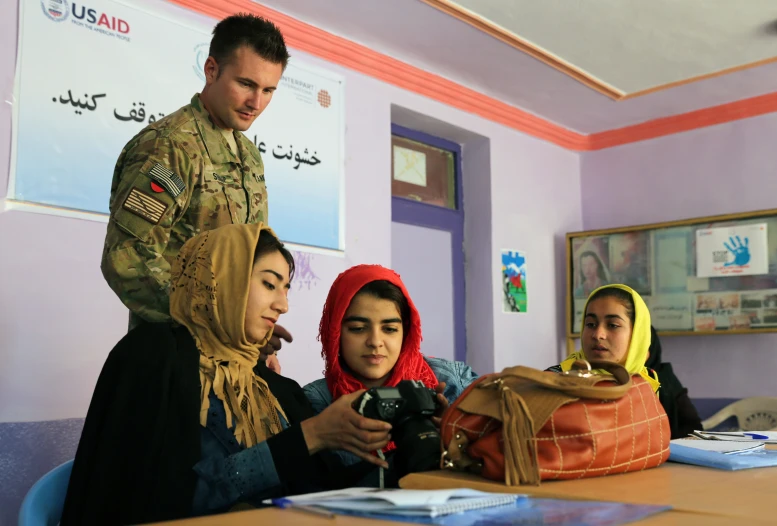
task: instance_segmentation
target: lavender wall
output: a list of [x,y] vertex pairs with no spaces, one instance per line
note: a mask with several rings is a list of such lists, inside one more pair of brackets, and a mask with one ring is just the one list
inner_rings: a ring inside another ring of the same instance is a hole
[[[578,154],[469,115],[454,111],[438,103],[430,101],[419,107],[411,103],[417,96],[399,91],[404,97],[395,99],[392,118],[395,123],[462,144],[465,227],[465,260],[467,336],[467,361],[478,372],[488,372],[519,364],[540,368],[557,363],[563,347],[564,322],[563,311],[566,278],[563,253],[565,232],[582,229]],[[527,314],[502,314],[502,295],[500,249],[514,249],[527,251],[529,305]]]
[[492,168],[497,157],[494,152],[506,152],[499,156],[501,176],[496,185],[492,183],[491,205],[492,209],[493,269],[501,270],[500,250],[505,249],[526,251],[528,312],[521,314],[502,314],[502,288],[501,273],[492,273],[494,321],[495,371],[518,364],[543,369],[557,362],[565,327],[562,316],[566,281],[563,259],[558,257],[558,244],[566,232],[575,231],[581,227],[579,156],[574,152],[562,150],[537,139],[527,138],[519,142],[504,136],[492,136]]
[[[606,150],[581,154],[581,188],[584,226],[586,230],[666,221],[711,215],[777,208],[777,147],[777,113],[748,119]],[[664,360],[671,361],[678,376],[689,389],[690,397],[736,398],[761,395],[777,395],[777,334],[725,335],[662,338]]]
[[401,277],[410,294],[423,322],[423,339],[422,352],[427,355],[450,360],[455,360],[454,308],[451,239],[451,232],[402,223],[394,222],[392,226],[392,267]]

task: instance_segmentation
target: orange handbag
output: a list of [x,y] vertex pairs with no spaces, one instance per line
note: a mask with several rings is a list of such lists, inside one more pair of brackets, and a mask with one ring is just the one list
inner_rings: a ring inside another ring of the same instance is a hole
[[[501,373],[483,376],[467,388],[443,414],[441,425],[442,445],[441,468],[473,472],[493,480],[503,481],[508,485],[528,484],[537,485],[543,480],[584,478],[642,470],[659,466],[669,458],[670,429],[667,415],[648,382],[638,376],[631,377],[621,365],[595,361],[580,361],[572,370],[560,374],[519,366],[504,369]],[[612,374],[600,374],[602,369]],[[583,364],[587,370],[578,369]]]

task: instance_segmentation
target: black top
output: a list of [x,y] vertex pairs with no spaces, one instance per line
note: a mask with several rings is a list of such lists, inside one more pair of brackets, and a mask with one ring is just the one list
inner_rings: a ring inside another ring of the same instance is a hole
[[[88,411],[75,459],[67,493],[61,524],[134,524],[175,519],[191,516],[197,476],[192,467],[201,460],[199,413],[200,408],[199,352],[186,327],[145,323],[130,331],[111,351],[101,372]],[[310,456],[299,423],[315,414],[299,383],[272,372],[260,361],[254,372],[265,380],[286,414],[290,426],[267,441],[284,495],[350,486],[370,469],[371,465],[364,462],[346,469],[334,454],[326,451]]]
[[654,327],[651,325],[651,344],[649,350],[649,356],[645,366],[656,372],[661,385],[658,392],[660,401],[666,412],[669,420],[672,439],[685,437],[695,430],[701,430],[701,420],[688,395],[688,391],[674,373],[670,363],[661,363],[662,353],[660,340]]

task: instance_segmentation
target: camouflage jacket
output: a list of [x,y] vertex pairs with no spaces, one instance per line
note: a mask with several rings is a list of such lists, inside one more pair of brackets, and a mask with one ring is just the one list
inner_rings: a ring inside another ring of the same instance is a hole
[[221,130],[214,125],[199,98],[195,93],[190,103],[168,116],[148,126],[129,141],[119,156],[114,170],[110,199],[110,215],[100,269],[108,284],[133,314],[152,322],[170,320],[168,294],[171,266],[183,244],[194,235],[226,224],[267,222],[267,192],[264,180],[264,167],[259,151],[242,133],[233,131],[239,155],[233,154]]

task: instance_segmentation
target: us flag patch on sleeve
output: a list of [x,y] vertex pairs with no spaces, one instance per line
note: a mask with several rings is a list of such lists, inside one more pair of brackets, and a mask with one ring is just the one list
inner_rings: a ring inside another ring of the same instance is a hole
[[123,203],[123,208],[136,215],[154,224],[158,224],[167,208],[166,204],[152,196],[143,192],[137,188],[133,188]]
[[148,174],[151,179],[156,182],[164,188],[175,198],[184,191],[186,187],[184,182],[176,173],[160,164],[161,163],[156,163],[150,170]]

